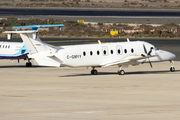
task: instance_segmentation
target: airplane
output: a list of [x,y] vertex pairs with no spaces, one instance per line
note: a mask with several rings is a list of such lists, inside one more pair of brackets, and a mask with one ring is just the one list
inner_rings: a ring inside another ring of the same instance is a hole
[[[31,58],[28,58],[28,54],[29,54],[27,49],[23,42],[6,42],[0,41],[0,59],[5,59],[18,60],[18,64],[20,59],[28,60],[28,62],[26,62],[26,67],[32,67],[32,63],[30,62]],[[54,27],[56,25],[50,25],[50,27]],[[15,26],[12,27],[15,28],[17,31],[17,27]],[[40,26],[43,27],[49,27],[47,26]],[[24,28],[26,28],[25,26]]]
[[26,63],[26,67],[30,67],[32,66],[32,62],[31,64],[30,60],[27,55],[28,53],[28,51],[26,47],[23,43],[19,42],[0,42],[0,59],[13,59],[11,60],[17,59],[19,63],[19,59],[23,59],[26,60],[27,58],[28,62]]
[[[98,75],[98,71],[94,68],[101,67],[106,67],[114,65],[116,65],[119,67],[118,74],[123,76],[126,72],[122,68],[127,67],[130,65],[134,65],[133,66],[145,63],[149,63],[152,68],[152,63],[150,62],[155,62],[170,61],[171,64],[170,71],[173,72],[175,71],[173,59],[177,56],[172,53],[164,50],[157,49],[154,45],[153,45],[147,42],[141,41],[131,41],[127,38],[127,42],[104,43],[102,43],[99,39],[97,44],[70,45],[68,46],[55,46],[48,44],[43,43],[39,37],[38,36],[38,28],[42,26],[46,27],[50,27],[47,25],[33,25],[29,26],[21,26],[15,27],[16,31],[6,31],[3,33],[7,33],[7,38],[10,39],[13,33],[18,33],[21,37],[29,52],[28,57],[29,58],[33,58],[39,65],[46,66],[51,66],[58,67],[62,66],[75,67],[92,67],[91,74],[94,75]],[[23,31],[17,31],[17,28],[23,28],[21,27],[26,28],[28,27],[32,29],[31,30]],[[64,25],[60,24],[59,29]]]

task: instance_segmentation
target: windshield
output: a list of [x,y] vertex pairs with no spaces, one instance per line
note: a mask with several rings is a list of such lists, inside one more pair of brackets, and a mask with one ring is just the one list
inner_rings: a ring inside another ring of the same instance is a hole
[[159,50],[158,48],[154,46],[154,47],[156,51]]

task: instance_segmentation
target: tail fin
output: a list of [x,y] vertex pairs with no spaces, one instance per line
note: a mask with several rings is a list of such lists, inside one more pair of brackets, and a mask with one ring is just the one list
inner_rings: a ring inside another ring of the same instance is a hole
[[28,50],[30,55],[33,54],[38,53],[44,51],[48,50],[47,49],[47,48],[43,42],[41,41],[39,37],[37,37],[33,38],[33,34],[38,34],[36,33],[21,33],[20,35]]
[[29,52],[29,53],[28,57],[33,58],[34,58],[39,65],[46,66],[52,66],[59,67],[61,62],[56,56],[55,53],[56,49],[49,46],[48,46],[42,42],[40,38],[38,37],[35,39],[32,38],[33,34],[32,33],[28,33],[26,34],[20,34],[21,37],[27,47],[27,48]]
[[[62,62],[57,56],[56,58],[56,52],[54,51],[58,50],[54,47],[53,46],[49,46],[41,41],[41,40],[38,36],[38,31],[35,31],[38,30],[38,26],[33,27],[32,26],[28,26],[28,27],[32,27],[32,28],[32,30],[26,31],[7,31],[3,32],[8,34],[8,39],[12,37],[9,37],[12,33],[19,33],[29,53],[27,57],[35,59],[38,64],[44,66],[52,66],[59,67]],[[21,25],[20,27],[16,27],[16,29],[18,28],[22,28]],[[45,24],[43,27],[48,27]],[[48,25],[50,28],[51,26],[52,25]],[[23,26],[24,28],[27,27],[27,26]],[[52,26],[53,28],[55,25]],[[35,30],[36,27],[37,29]]]

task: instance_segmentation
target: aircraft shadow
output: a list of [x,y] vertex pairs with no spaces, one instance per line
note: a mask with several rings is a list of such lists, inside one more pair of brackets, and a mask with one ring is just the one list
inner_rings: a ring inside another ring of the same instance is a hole
[[[44,66],[34,66],[34,65],[32,67],[26,67],[25,65],[18,65],[18,66],[12,65],[12,66],[0,66],[0,68],[40,68],[40,67],[44,67]],[[46,67],[46,66],[45,67]]]
[[[173,73],[180,72],[180,70],[176,70],[175,72],[171,72],[168,70],[164,70],[166,71],[142,71],[130,72],[126,72],[125,75],[133,75],[148,74],[160,74],[169,73]],[[107,75],[118,75],[118,73],[116,72],[100,72],[96,75],[91,75],[90,73],[88,74],[76,74],[70,75],[58,76],[61,77],[71,77],[86,76],[92,76]],[[119,76],[121,76],[120,74]]]

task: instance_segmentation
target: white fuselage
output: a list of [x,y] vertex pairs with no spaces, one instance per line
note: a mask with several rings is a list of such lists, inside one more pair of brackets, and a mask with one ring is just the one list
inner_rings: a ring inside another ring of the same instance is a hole
[[[145,55],[146,53],[144,52],[143,43],[146,47],[147,51],[148,52],[152,46],[153,48],[151,55],[158,55],[149,59],[153,62],[157,62],[169,60],[173,59],[176,56],[170,52],[159,50],[152,45],[146,42],[137,41],[133,42],[125,42],[111,43],[93,44],[81,45],[65,46],[61,46],[61,48],[56,55],[62,62],[61,64],[64,65],[73,67],[88,66],[92,66],[96,67],[98,66],[102,66],[105,64],[112,63],[118,61],[125,60],[131,56],[140,56],[143,54]],[[145,59],[143,59],[139,60],[131,61],[131,63],[126,63],[129,64],[135,64],[135,65],[141,62],[145,61]],[[123,64],[125,63],[124,61]]]

